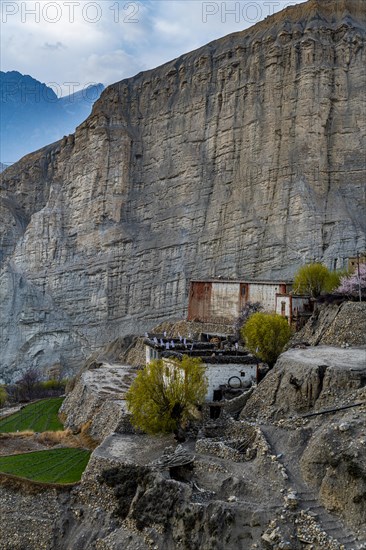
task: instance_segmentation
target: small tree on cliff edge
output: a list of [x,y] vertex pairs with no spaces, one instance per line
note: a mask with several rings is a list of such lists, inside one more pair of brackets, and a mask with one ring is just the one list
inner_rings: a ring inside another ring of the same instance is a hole
[[344,275],[344,272],[332,272],[323,264],[316,262],[302,266],[297,272],[294,279],[294,292],[302,294],[308,294],[313,298],[318,298],[322,292],[330,292],[338,286],[342,275]]
[[193,414],[196,407],[204,401],[207,389],[207,384],[204,367],[200,359],[184,356],[182,360],[171,360],[171,366],[166,366],[162,360],[154,360],[138,374],[126,395],[126,400],[132,416],[132,424],[137,428],[151,434],[172,432],[179,431]]
[[5,387],[0,385],[0,408],[4,406],[6,402],[8,397],[7,392],[5,388]]
[[283,317],[277,314],[259,312],[252,315],[245,324],[242,330],[242,336],[245,341],[247,348],[260,359],[272,367],[283,350],[291,335],[291,330],[287,320]]

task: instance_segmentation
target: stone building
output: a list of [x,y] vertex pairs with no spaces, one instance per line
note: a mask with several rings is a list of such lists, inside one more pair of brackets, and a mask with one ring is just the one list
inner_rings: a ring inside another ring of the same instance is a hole
[[188,321],[216,322],[232,322],[238,315],[247,302],[260,302],[264,310],[271,312],[276,310],[276,298],[278,294],[285,295],[289,293],[292,287],[292,283],[284,280],[276,281],[260,281],[238,280],[212,279],[205,280],[192,280],[190,284],[188,311]]
[[238,349],[237,345],[221,338],[215,338],[213,343],[183,338],[167,338],[163,335],[150,335],[145,339],[146,355],[146,365],[155,359],[162,359],[168,366],[173,364],[171,359],[181,359],[185,355],[201,359],[205,367],[205,372],[208,382],[206,401],[219,401],[228,393],[239,393],[243,390],[258,382],[260,374],[259,369],[260,361],[249,353]]
[[366,253],[362,254],[358,254],[357,256],[351,257],[348,258],[348,268],[351,272],[355,272],[360,265],[366,263]]
[[291,294],[292,283],[288,281],[254,281],[214,279],[210,280],[191,280],[190,287],[188,309],[188,321],[215,322],[232,323],[239,315],[246,303],[251,302],[260,302],[265,312],[275,312],[287,318],[291,325],[301,326],[311,314],[313,310],[313,304],[309,296]]
[[276,301],[275,312],[280,315],[287,318],[289,322],[289,324],[295,326],[297,329],[302,327],[310,317],[314,309],[314,300],[312,300],[310,296],[289,294],[276,294]]

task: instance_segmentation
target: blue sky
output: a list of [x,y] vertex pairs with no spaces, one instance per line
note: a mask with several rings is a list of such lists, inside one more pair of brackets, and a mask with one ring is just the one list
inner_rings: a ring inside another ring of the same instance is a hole
[[301,0],[257,0],[225,1],[179,0],[100,0],[96,1],[86,0],[1,0],[2,31],[1,36],[1,71],[15,70],[30,75],[52,86],[58,95],[81,89],[91,83],[100,82],[107,85],[144,70],[152,68],[215,39],[248,27],[289,5],[301,3]]

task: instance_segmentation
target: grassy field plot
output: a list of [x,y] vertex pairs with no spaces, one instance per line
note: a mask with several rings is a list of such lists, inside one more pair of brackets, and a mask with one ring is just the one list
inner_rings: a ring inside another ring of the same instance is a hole
[[0,473],[5,473],[35,481],[46,483],[57,483],[61,484],[72,483],[79,481],[90,457],[91,452],[83,449],[67,448],[60,448],[47,451],[43,451],[0,457]]
[[41,400],[35,403],[29,404],[16,413],[6,418],[0,419],[0,433],[6,433],[30,430],[36,432],[63,430],[63,426],[58,418],[57,414],[64,398],[60,397],[58,398],[52,398]]

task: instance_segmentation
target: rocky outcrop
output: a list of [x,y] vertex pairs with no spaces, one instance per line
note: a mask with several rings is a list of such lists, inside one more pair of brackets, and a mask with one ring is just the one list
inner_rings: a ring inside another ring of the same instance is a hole
[[[90,117],[71,136],[21,160],[2,174],[2,293],[9,296],[0,314],[1,377],[11,378],[16,368],[44,367],[48,356],[72,372],[77,351],[79,357],[122,335],[142,333],[161,319],[185,316],[189,278],[214,276],[287,277],[307,258],[314,256],[332,266],[365,247],[364,220],[364,92],[365,14],[362,2],[355,0],[311,0],[305,4],[290,7],[247,30],[216,41],[162,66],[110,86],[97,102]],[[33,304],[29,296],[38,295]]]
[[366,302],[344,302],[340,305],[334,304],[328,304],[317,308],[308,322],[302,330],[295,334],[290,344],[295,345],[302,342],[306,342],[312,346],[323,345],[339,345],[366,346]]
[[50,548],[55,534],[55,526],[62,515],[65,505],[68,501],[68,493],[61,492],[51,489],[42,489],[38,494],[34,491],[29,492],[0,485],[0,545],[3,550],[21,550],[26,547],[32,550],[46,550]]
[[314,411],[346,405],[364,399],[366,380],[366,368],[365,364],[366,348],[349,348],[345,349],[327,346],[320,346],[301,349],[291,349],[280,356],[274,368],[269,372],[248,401],[241,414],[242,418],[254,417],[278,419],[292,417]]
[[78,376],[73,390],[69,393],[64,401],[60,411],[63,418],[65,427],[70,429],[75,433],[81,432],[89,437],[94,441],[99,443],[112,432],[129,433],[134,433],[125,401],[125,394],[134,378],[135,374],[131,368],[118,364],[111,365],[102,363],[98,364],[94,363],[91,368],[87,369]]
[[366,443],[365,430],[366,390],[363,394],[365,404],[364,409],[349,411],[341,417],[322,426],[310,440],[301,460],[301,468],[305,480],[318,491],[320,500],[327,509],[343,517],[355,529],[361,528],[366,538]]
[[[344,536],[349,531],[334,520],[343,541],[328,534],[328,528],[312,510],[303,510],[300,496],[281,462],[282,454],[276,456],[258,428],[257,456],[245,462],[232,462],[230,457],[203,447],[196,448],[190,482],[180,482],[153,465],[173,443],[170,437],[155,437],[111,434],[94,452],[80,484],[72,489],[64,492],[43,489],[29,494],[24,488],[0,487],[0,543],[3,550],[37,550],[41,548],[64,550],[175,550],[182,548],[216,550],[277,550],[281,549],[304,550],[308,543],[325,550],[361,550],[365,536],[360,531],[358,540]],[[292,447],[283,447],[282,452],[290,454],[299,443],[301,432],[290,431]],[[342,544],[346,540],[354,542]]]

